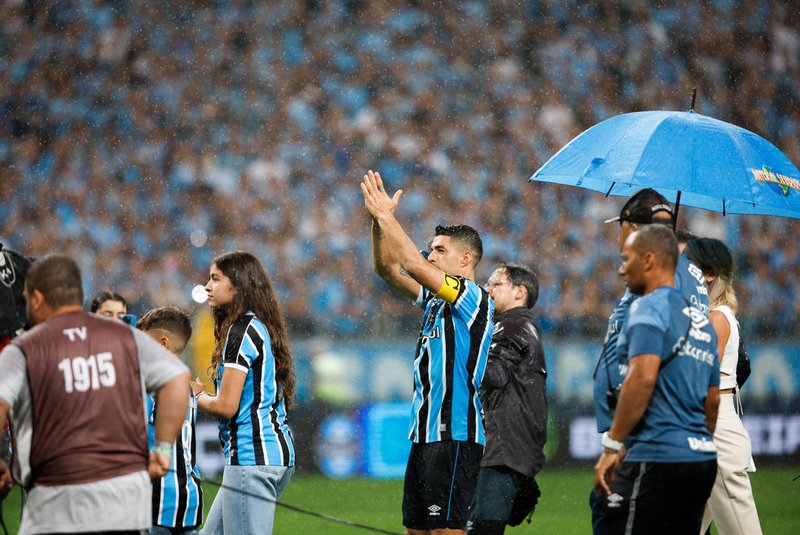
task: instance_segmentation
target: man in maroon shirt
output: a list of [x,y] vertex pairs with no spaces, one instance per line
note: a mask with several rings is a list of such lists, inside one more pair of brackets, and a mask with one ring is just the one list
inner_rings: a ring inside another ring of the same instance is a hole
[[[63,255],[48,255],[32,264],[24,286],[29,319],[36,327],[11,342],[0,354],[0,421],[10,413],[17,445],[13,477],[29,490],[20,533],[128,531],[137,532],[150,526],[150,477],[161,477],[170,465],[171,447],[180,430],[188,400],[188,369],[148,336],[124,324],[84,312],[80,270],[73,260]],[[156,390],[159,404],[155,433],[156,444],[152,452],[148,452],[143,395]],[[10,486],[11,480],[9,467],[0,462],[0,485]]]

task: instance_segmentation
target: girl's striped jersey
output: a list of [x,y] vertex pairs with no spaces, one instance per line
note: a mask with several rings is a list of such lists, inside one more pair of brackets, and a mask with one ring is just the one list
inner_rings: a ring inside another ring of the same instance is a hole
[[459,276],[455,300],[450,304],[423,287],[416,303],[425,310],[418,340],[414,368],[414,390],[409,438],[415,442],[424,443],[448,440],[469,441],[485,444],[479,388],[486,366],[493,327],[494,304],[487,291],[468,279]]
[[220,419],[220,439],[228,465],[256,465],[293,466],[295,461],[293,437],[287,422],[287,416],[282,392],[276,380],[275,361],[267,328],[254,314],[246,313],[229,328],[223,350],[223,361],[218,370],[217,391],[220,387],[224,370],[236,369],[247,374],[241,397],[238,411],[231,419]]

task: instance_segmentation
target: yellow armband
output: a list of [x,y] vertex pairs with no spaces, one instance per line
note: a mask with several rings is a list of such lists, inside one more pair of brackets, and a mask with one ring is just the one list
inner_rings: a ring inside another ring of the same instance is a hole
[[449,303],[454,303],[460,293],[461,285],[461,281],[459,278],[446,274],[443,274],[444,279],[442,285],[435,295],[435,296],[444,300]]

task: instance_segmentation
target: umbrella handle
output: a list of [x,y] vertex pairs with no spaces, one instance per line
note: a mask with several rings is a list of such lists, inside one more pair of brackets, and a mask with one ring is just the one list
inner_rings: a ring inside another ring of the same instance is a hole
[[678,215],[680,204],[681,195],[682,191],[678,191],[676,200],[675,204],[674,213],[673,218],[674,216],[673,225],[673,231],[677,230]]
[[695,86],[692,90],[691,102],[689,112],[694,112],[695,103],[696,101],[697,89]]

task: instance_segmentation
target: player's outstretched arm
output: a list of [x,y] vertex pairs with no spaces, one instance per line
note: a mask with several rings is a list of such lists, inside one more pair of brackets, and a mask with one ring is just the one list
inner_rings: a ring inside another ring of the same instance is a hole
[[[392,242],[380,220],[380,215],[386,213],[397,223],[393,215],[403,190],[399,190],[390,198],[384,187],[380,174],[371,170],[364,176],[361,186],[367,210],[372,219],[372,229],[371,233],[372,241],[374,270],[380,277],[407,297],[414,298],[419,294],[420,288],[419,283],[408,275],[403,269],[400,261],[401,257],[396,250],[392,248]],[[397,224],[395,230],[399,229],[408,241],[412,242]],[[415,253],[422,259],[420,254],[412,244]]]
[[381,247],[372,251],[381,258],[376,258],[376,270],[388,282],[408,297],[415,298],[419,294],[420,285],[451,302],[455,298],[460,282],[456,278],[446,274],[425,259],[394,217],[394,211],[400,196],[401,189],[392,198],[386,193],[379,173],[370,171],[364,177],[361,187],[367,210],[373,220],[373,237],[381,240]]

